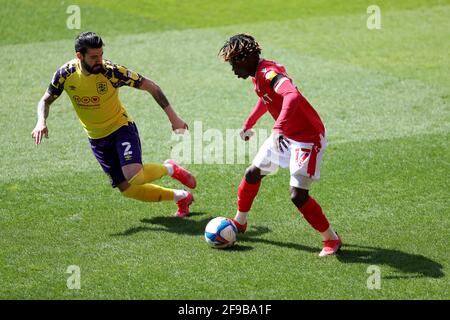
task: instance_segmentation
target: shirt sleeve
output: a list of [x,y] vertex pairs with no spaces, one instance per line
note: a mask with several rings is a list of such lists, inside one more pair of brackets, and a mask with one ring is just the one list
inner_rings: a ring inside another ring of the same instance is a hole
[[265,73],[264,77],[266,82],[268,82],[270,86],[276,93],[281,94],[278,90],[283,83],[287,81],[292,83],[288,77],[285,74],[281,73],[277,73],[277,72],[273,70],[269,70],[269,71]]
[[285,125],[292,116],[292,114],[299,104],[300,95],[296,87],[292,84],[290,80],[286,81],[282,81],[276,90],[277,93],[283,96],[282,109],[274,125],[274,129],[279,130],[282,134],[284,129]]
[[254,108],[244,123],[243,128],[246,130],[251,129],[256,123],[267,111],[267,107],[261,99],[258,99],[258,101],[255,106]]
[[124,86],[134,87],[135,88],[139,88],[141,84],[143,79],[142,75],[139,74],[121,65],[115,64],[110,61],[105,61],[104,66],[106,71],[105,75],[109,80],[114,87],[116,88]]
[[56,98],[60,96],[64,89],[65,77],[63,76],[64,70],[62,67],[55,72],[51,81],[48,87],[47,92],[51,95]]
[[47,92],[55,98],[59,97],[64,90],[65,81],[76,71],[76,65],[73,61],[69,61],[69,62],[60,67],[54,74],[52,79],[51,82],[48,87]]

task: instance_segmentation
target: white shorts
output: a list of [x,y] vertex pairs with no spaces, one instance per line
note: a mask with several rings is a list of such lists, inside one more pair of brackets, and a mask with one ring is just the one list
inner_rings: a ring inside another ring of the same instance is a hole
[[276,173],[278,167],[290,169],[290,186],[299,188],[309,190],[311,183],[320,179],[320,165],[322,157],[327,145],[326,137],[320,136],[320,144],[299,142],[291,139],[287,139],[290,143],[287,150],[282,153],[278,152],[274,146],[272,134],[260,148],[252,163],[252,164],[260,169],[262,175],[268,175]]

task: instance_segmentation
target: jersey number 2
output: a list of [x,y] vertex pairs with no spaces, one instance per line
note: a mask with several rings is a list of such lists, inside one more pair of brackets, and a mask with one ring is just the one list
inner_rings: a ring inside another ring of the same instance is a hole
[[122,145],[123,146],[125,146],[125,149],[123,155],[126,156],[131,155],[132,153],[132,151],[130,151],[131,147],[131,143],[127,142],[123,142]]

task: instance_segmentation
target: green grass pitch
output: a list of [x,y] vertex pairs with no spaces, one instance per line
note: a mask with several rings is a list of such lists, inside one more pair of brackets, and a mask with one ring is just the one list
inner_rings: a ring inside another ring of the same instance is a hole
[[[256,101],[251,82],[236,79],[227,64],[220,62],[216,54],[226,39],[236,33],[252,33],[263,47],[263,56],[283,63],[304,95],[310,100],[325,121],[330,144],[323,161],[321,182],[313,186],[311,194],[320,202],[331,223],[344,239],[344,246],[340,255],[321,259],[317,255],[321,247],[320,236],[310,228],[290,202],[288,193],[289,173],[285,170],[265,180],[252,210],[247,234],[240,236],[236,246],[228,250],[211,250],[202,238],[205,224],[215,216],[234,216],[236,191],[247,164],[186,164],[199,178],[192,215],[184,220],[173,218],[174,203],[149,204],[125,199],[110,184],[91,153],[88,142],[65,93],[52,105],[48,122],[50,138],[37,148],[29,135],[36,122],[36,106],[56,69],[73,56],[73,39],[79,31],[66,28],[66,1],[0,1],[0,26],[0,117],[1,121],[0,192],[0,299],[450,299],[449,219],[450,43],[450,0],[311,1],[245,1],[127,1],[77,1],[81,11],[81,30],[95,30],[105,39],[105,57],[144,74],[158,82],[179,114],[191,125],[200,120],[204,129],[238,129]],[[145,162],[161,162],[170,156],[173,145],[169,123],[152,98],[143,92],[123,87],[120,98],[139,126]],[[381,30],[367,29],[367,6],[374,4],[381,8]],[[80,290],[67,288],[68,266],[80,266]],[[380,269],[380,289],[368,289],[370,265]],[[272,122],[266,114],[256,128],[269,130]],[[158,184],[174,187],[179,185],[165,177]],[[226,282],[224,291],[216,287]]]

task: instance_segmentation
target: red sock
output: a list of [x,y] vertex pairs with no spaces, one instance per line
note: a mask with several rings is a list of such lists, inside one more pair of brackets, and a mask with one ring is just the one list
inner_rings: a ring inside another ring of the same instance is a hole
[[318,203],[316,202],[314,198],[310,197],[305,203],[299,210],[310,225],[316,230],[320,232],[326,231],[329,227],[329,223],[327,219],[323,213],[322,209]]
[[237,206],[239,211],[242,212],[249,212],[251,208],[253,201],[257,194],[260,186],[261,184],[261,180],[255,184],[251,184],[246,181],[245,177],[243,177],[240,184],[238,189],[237,200]]

